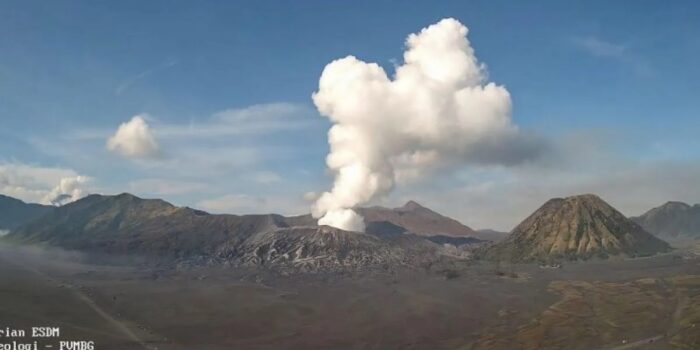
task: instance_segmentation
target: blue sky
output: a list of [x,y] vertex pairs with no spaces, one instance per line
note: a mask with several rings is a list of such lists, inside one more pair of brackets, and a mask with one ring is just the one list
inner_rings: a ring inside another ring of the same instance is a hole
[[[401,61],[406,36],[446,17],[454,17],[470,29],[469,38],[479,60],[488,66],[489,80],[505,86],[512,96],[514,124],[546,140],[553,150],[543,161],[514,168],[465,166],[446,176],[398,189],[380,203],[394,206],[411,197],[476,227],[509,228],[548,197],[595,191],[628,214],[636,214],[670,199],[700,202],[700,190],[693,188],[700,173],[700,121],[697,110],[700,75],[700,5],[696,2],[674,1],[674,7],[659,1],[551,1],[339,2],[319,1],[213,2],[177,1],[2,1],[0,9],[0,191],[31,201],[42,200],[64,177],[89,176],[85,191],[111,193],[129,191],[147,197],[163,197],[176,203],[224,212],[274,211],[297,214],[309,209],[303,193],[327,190],[332,181],[325,169],[327,119],[321,118],[310,100],[325,64],[350,54],[368,62],[377,62],[389,72]],[[136,160],[114,154],[105,147],[106,140],[135,115],[143,115],[158,141],[162,157]],[[250,117],[221,118],[222,114],[238,116],[247,111]]]

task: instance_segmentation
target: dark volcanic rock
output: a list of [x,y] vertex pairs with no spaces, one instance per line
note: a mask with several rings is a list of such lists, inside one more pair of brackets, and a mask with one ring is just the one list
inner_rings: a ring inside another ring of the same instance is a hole
[[700,237],[700,203],[692,206],[685,203],[679,202],[669,202],[659,207],[653,208],[641,216],[630,218],[634,221],[650,232],[658,236],[671,238],[684,237]]
[[371,234],[375,235],[379,237],[388,237],[401,235],[409,233],[406,228],[399,226],[388,221],[372,221],[367,224],[366,231]]
[[457,246],[481,243],[485,241],[472,237],[458,237],[439,235],[434,236],[429,236],[425,238],[430,241],[439,244],[449,244]]
[[[301,227],[285,228],[259,233],[252,236],[236,249],[234,261],[244,265],[271,266],[309,271],[351,270],[380,267],[390,269],[398,267],[414,267],[440,259],[439,247],[419,239],[411,244],[401,244],[381,239],[373,235],[346,231],[326,226],[315,227]],[[223,248],[217,255],[222,256],[232,255]]]
[[481,255],[488,259],[515,262],[588,259],[595,257],[603,258],[620,255],[629,257],[650,255],[671,250],[669,245],[650,234],[595,195],[581,195],[565,198],[558,198],[550,200],[515,228],[506,240],[485,249]]
[[8,196],[0,195],[0,230],[12,230],[20,226],[38,218],[52,210],[53,206],[48,206],[37,204],[26,203],[22,201]]
[[473,236],[478,239],[483,240],[489,241],[498,242],[506,238],[510,234],[507,232],[503,232],[490,229],[480,229],[476,230]]

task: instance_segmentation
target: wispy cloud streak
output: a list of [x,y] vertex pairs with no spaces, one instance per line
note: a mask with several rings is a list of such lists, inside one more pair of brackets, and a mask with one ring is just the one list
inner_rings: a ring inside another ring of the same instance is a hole
[[603,59],[610,59],[631,67],[638,75],[647,76],[652,74],[652,68],[648,61],[644,58],[632,51],[629,45],[614,43],[595,36],[588,36],[584,37],[575,37],[571,39],[573,45],[592,56]]
[[117,86],[114,93],[118,96],[125,92],[132,86],[139,81],[146,78],[151,75],[168,69],[176,65],[178,61],[172,60],[166,60],[166,61],[155,67],[148,69],[130,77],[125,80]]

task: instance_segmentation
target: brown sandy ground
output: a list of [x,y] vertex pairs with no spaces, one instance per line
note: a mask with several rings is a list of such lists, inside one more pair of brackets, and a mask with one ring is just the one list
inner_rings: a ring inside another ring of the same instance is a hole
[[[76,258],[29,254],[16,250],[0,252],[0,258],[13,263],[0,265],[1,297],[0,316],[11,315],[12,327],[30,326],[37,323],[65,327],[66,337],[99,339],[100,349],[196,349],[201,350],[230,349],[617,349],[625,339],[629,344],[660,335],[665,337],[639,349],[692,349],[696,341],[693,325],[698,318],[700,261],[696,258],[682,259],[673,254],[647,259],[602,261],[566,265],[561,269],[542,269],[535,265],[504,266],[507,273],[501,276],[494,273],[496,266],[485,263],[457,266],[448,274],[438,268],[426,271],[405,271],[388,274],[372,273],[353,275],[302,275],[282,276],[265,272],[212,268],[181,271],[133,265],[99,265]],[[109,317],[95,311],[96,306]]]

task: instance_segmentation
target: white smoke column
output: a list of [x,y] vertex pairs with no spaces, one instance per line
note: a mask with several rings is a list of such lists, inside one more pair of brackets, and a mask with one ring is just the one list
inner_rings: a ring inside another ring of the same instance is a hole
[[511,102],[509,93],[505,88],[486,81],[485,66],[479,63],[467,38],[468,29],[457,20],[448,18],[407,37],[403,64],[396,67],[395,77],[391,80],[379,65],[362,61],[352,56],[336,60],[326,66],[320,78],[319,89],[313,96],[313,101],[321,114],[328,117],[333,123],[328,135],[330,153],[327,158],[327,164],[336,177],[331,191],[323,193],[312,207],[312,214],[323,224],[354,231],[364,231],[364,221],[352,208],[389,193],[398,180],[419,175],[428,170],[473,160],[490,161],[482,154],[484,149],[492,148],[494,153],[502,152],[501,141],[506,145],[519,131],[511,122]]

